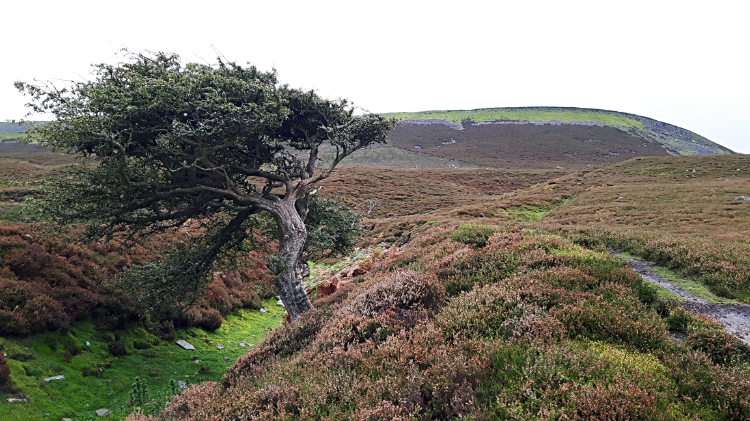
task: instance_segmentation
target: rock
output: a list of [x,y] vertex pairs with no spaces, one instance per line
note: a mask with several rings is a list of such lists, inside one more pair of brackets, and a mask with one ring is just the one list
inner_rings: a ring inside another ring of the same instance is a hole
[[197,365],[198,364],[202,362],[203,361],[199,359],[194,361]]
[[65,376],[63,375],[57,375],[59,376],[55,376],[43,379],[45,383],[50,383],[51,381],[60,380],[65,380]]
[[275,304],[278,306],[284,307],[283,301],[279,299],[277,303]]
[[239,346],[242,347],[249,347],[254,346],[253,344],[249,343],[241,342],[243,343],[239,343]]
[[60,421],[73,421],[72,419],[68,418],[64,418]]
[[158,406],[158,403],[156,402],[152,402],[148,403],[145,403],[141,406]]
[[101,417],[113,414],[114,413],[110,410],[106,408],[102,408],[95,411],[95,412],[97,416]]
[[91,345],[89,341],[87,341],[86,344],[86,346],[90,347]]
[[217,347],[217,349],[222,350],[220,349],[224,349],[224,346],[220,344],[218,344]]
[[483,218],[485,217],[484,213],[480,213],[479,212],[478,217]]
[[12,403],[24,403],[28,402],[28,399],[26,398],[19,398],[9,397],[11,398],[7,398],[7,402]]
[[176,343],[181,347],[184,349],[189,350],[195,350],[195,347],[191,344],[184,340],[178,340]]
[[737,201],[750,201],[750,197],[744,196],[740,196],[735,199]]
[[267,313],[267,310],[265,308],[261,308],[260,311],[262,313]]
[[178,384],[178,388],[181,390],[187,389],[187,383],[183,381],[178,381],[177,384]]

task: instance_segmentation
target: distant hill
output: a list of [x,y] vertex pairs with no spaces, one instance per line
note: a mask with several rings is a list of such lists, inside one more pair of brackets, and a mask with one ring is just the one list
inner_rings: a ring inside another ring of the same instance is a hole
[[0,154],[13,153],[26,153],[49,152],[49,149],[35,144],[26,144],[22,143],[22,139],[27,126],[27,124],[20,125],[16,123],[0,122]]
[[638,115],[605,110],[552,107],[521,107],[484,109],[461,111],[431,111],[415,113],[390,113],[384,115],[396,118],[401,121],[389,135],[393,146],[410,152],[478,166],[500,168],[576,168],[622,161],[639,156],[730,154],[735,152],[686,129]]

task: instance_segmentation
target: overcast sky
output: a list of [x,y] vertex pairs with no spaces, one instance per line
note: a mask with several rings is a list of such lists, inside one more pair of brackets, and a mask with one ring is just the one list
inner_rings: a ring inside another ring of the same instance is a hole
[[25,114],[25,98],[13,88],[13,81],[53,80],[57,85],[87,77],[92,63],[121,61],[120,49],[176,52],[186,61],[213,62],[217,51],[230,60],[278,70],[280,80],[295,87],[313,88],[326,97],[343,97],[372,112],[414,111],[519,106],[574,106],[630,112],[684,127],[738,152],[750,153],[750,73],[748,7],[745,1],[688,2],[684,1],[462,1],[458,2],[418,1],[221,1],[40,1],[26,0],[0,6],[3,47],[0,56],[0,120],[19,118]]

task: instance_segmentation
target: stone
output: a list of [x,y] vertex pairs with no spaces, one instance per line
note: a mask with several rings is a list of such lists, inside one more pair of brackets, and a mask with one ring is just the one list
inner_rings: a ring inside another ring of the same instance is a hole
[[191,344],[184,340],[178,340],[176,343],[181,347],[184,349],[189,350],[195,350],[195,347]]
[[740,196],[735,199],[737,201],[750,201],[750,197],[744,196]]
[[239,343],[239,346],[242,347],[250,347],[254,346],[253,344],[249,343],[241,342],[243,343]]
[[183,381],[178,381],[178,388],[181,390],[187,389],[187,383]]
[[198,364],[202,362],[203,361],[199,359],[194,361],[197,365]]
[[95,412],[97,416],[101,417],[113,414],[114,413],[110,410],[106,408],[102,408],[95,411]]
[[224,349],[224,346],[220,344],[218,344],[217,347],[217,349],[222,350],[220,349]]
[[60,421],[73,421],[72,419],[68,418],[64,418]]
[[265,308],[261,308],[260,311],[262,313],[267,313],[267,310]]
[[90,347],[91,345],[89,341],[87,341],[86,344],[86,346]]
[[59,376],[55,376],[43,379],[45,383],[50,383],[51,381],[60,380],[65,380],[65,376],[63,375],[57,375]]
[[148,403],[145,403],[141,406],[158,406],[158,403],[156,402],[152,402]]
[[279,299],[276,304],[278,306],[284,307],[283,301]]
[[19,398],[9,397],[11,398],[7,398],[7,402],[12,403],[23,403],[28,402],[28,399],[24,398]]

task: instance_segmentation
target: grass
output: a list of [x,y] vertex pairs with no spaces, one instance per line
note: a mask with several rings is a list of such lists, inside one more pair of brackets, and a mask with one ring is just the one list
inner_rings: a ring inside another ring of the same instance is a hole
[[[12,385],[23,392],[30,399],[30,403],[0,404],[0,419],[19,421],[44,419],[49,413],[49,419],[70,418],[74,420],[88,420],[97,418],[94,412],[102,407],[112,410],[114,414],[101,419],[123,419],[134,410],[127,406],[135,377],[145,380],[149,394],[148,402],[155,402],[158,406],[146,406],[142,408],[146,414],[160,409],[170,398],[172,391],[170,380],[183,381],[189,384],[219,380],[228,366],[250,349],[237,345],[241,342],[257,344],[267,333],[278,325],[284,314],[283,308],[275,305],[275,300],[267,300],[263,303],[268,312],[245,310],[226,316],[221,328],[213,332],[195,328],[175,329],[175,340],[164,341],[137,327],[114,333],[98,332],[91,321],[79,323],[66,334],[47,333],[20,340],[0,338],[0,346],[9,357]],[[112,356],[108,346],[114,343],[123,344],[128,355]],[[185,350],[174,344],[177,339],[185,339],[196,347],[194,351]],[[65,374],[66,379],[45,384],[42,378]],[[1,394],[0,399],[5,401],[9,394]],[[222,344],[225,349],[218,350],[217,344]]]
[[659,266],[654,266],[653,271],[657,274],[671,281],[675,285],[683,289],[693,295],[708,302],[716,304],[734,304],[738,301],[725,298],[719,297],[713,293],[705,286],[696,281],[680,277],[672,271],[666,268]]
[[19,140],[23,138],[24,134],[25,133],[0,133],[0,141],[9,140]]
[[500,121],[505,120],[518,121],[553,120],[583,122],[597,122],[609,126],[614,126],[643,128],[643,124],[620,113],[609,111],[568,108],[540,107],[530,107],[528,108],[499,108],[468,110],[444,111],[431,111],[408,113],[395,113],[383,114],[388,117],[394,117],[400,120],[409,119],[443,119],[458,124],[465,120],[470,120],[474,122]]

